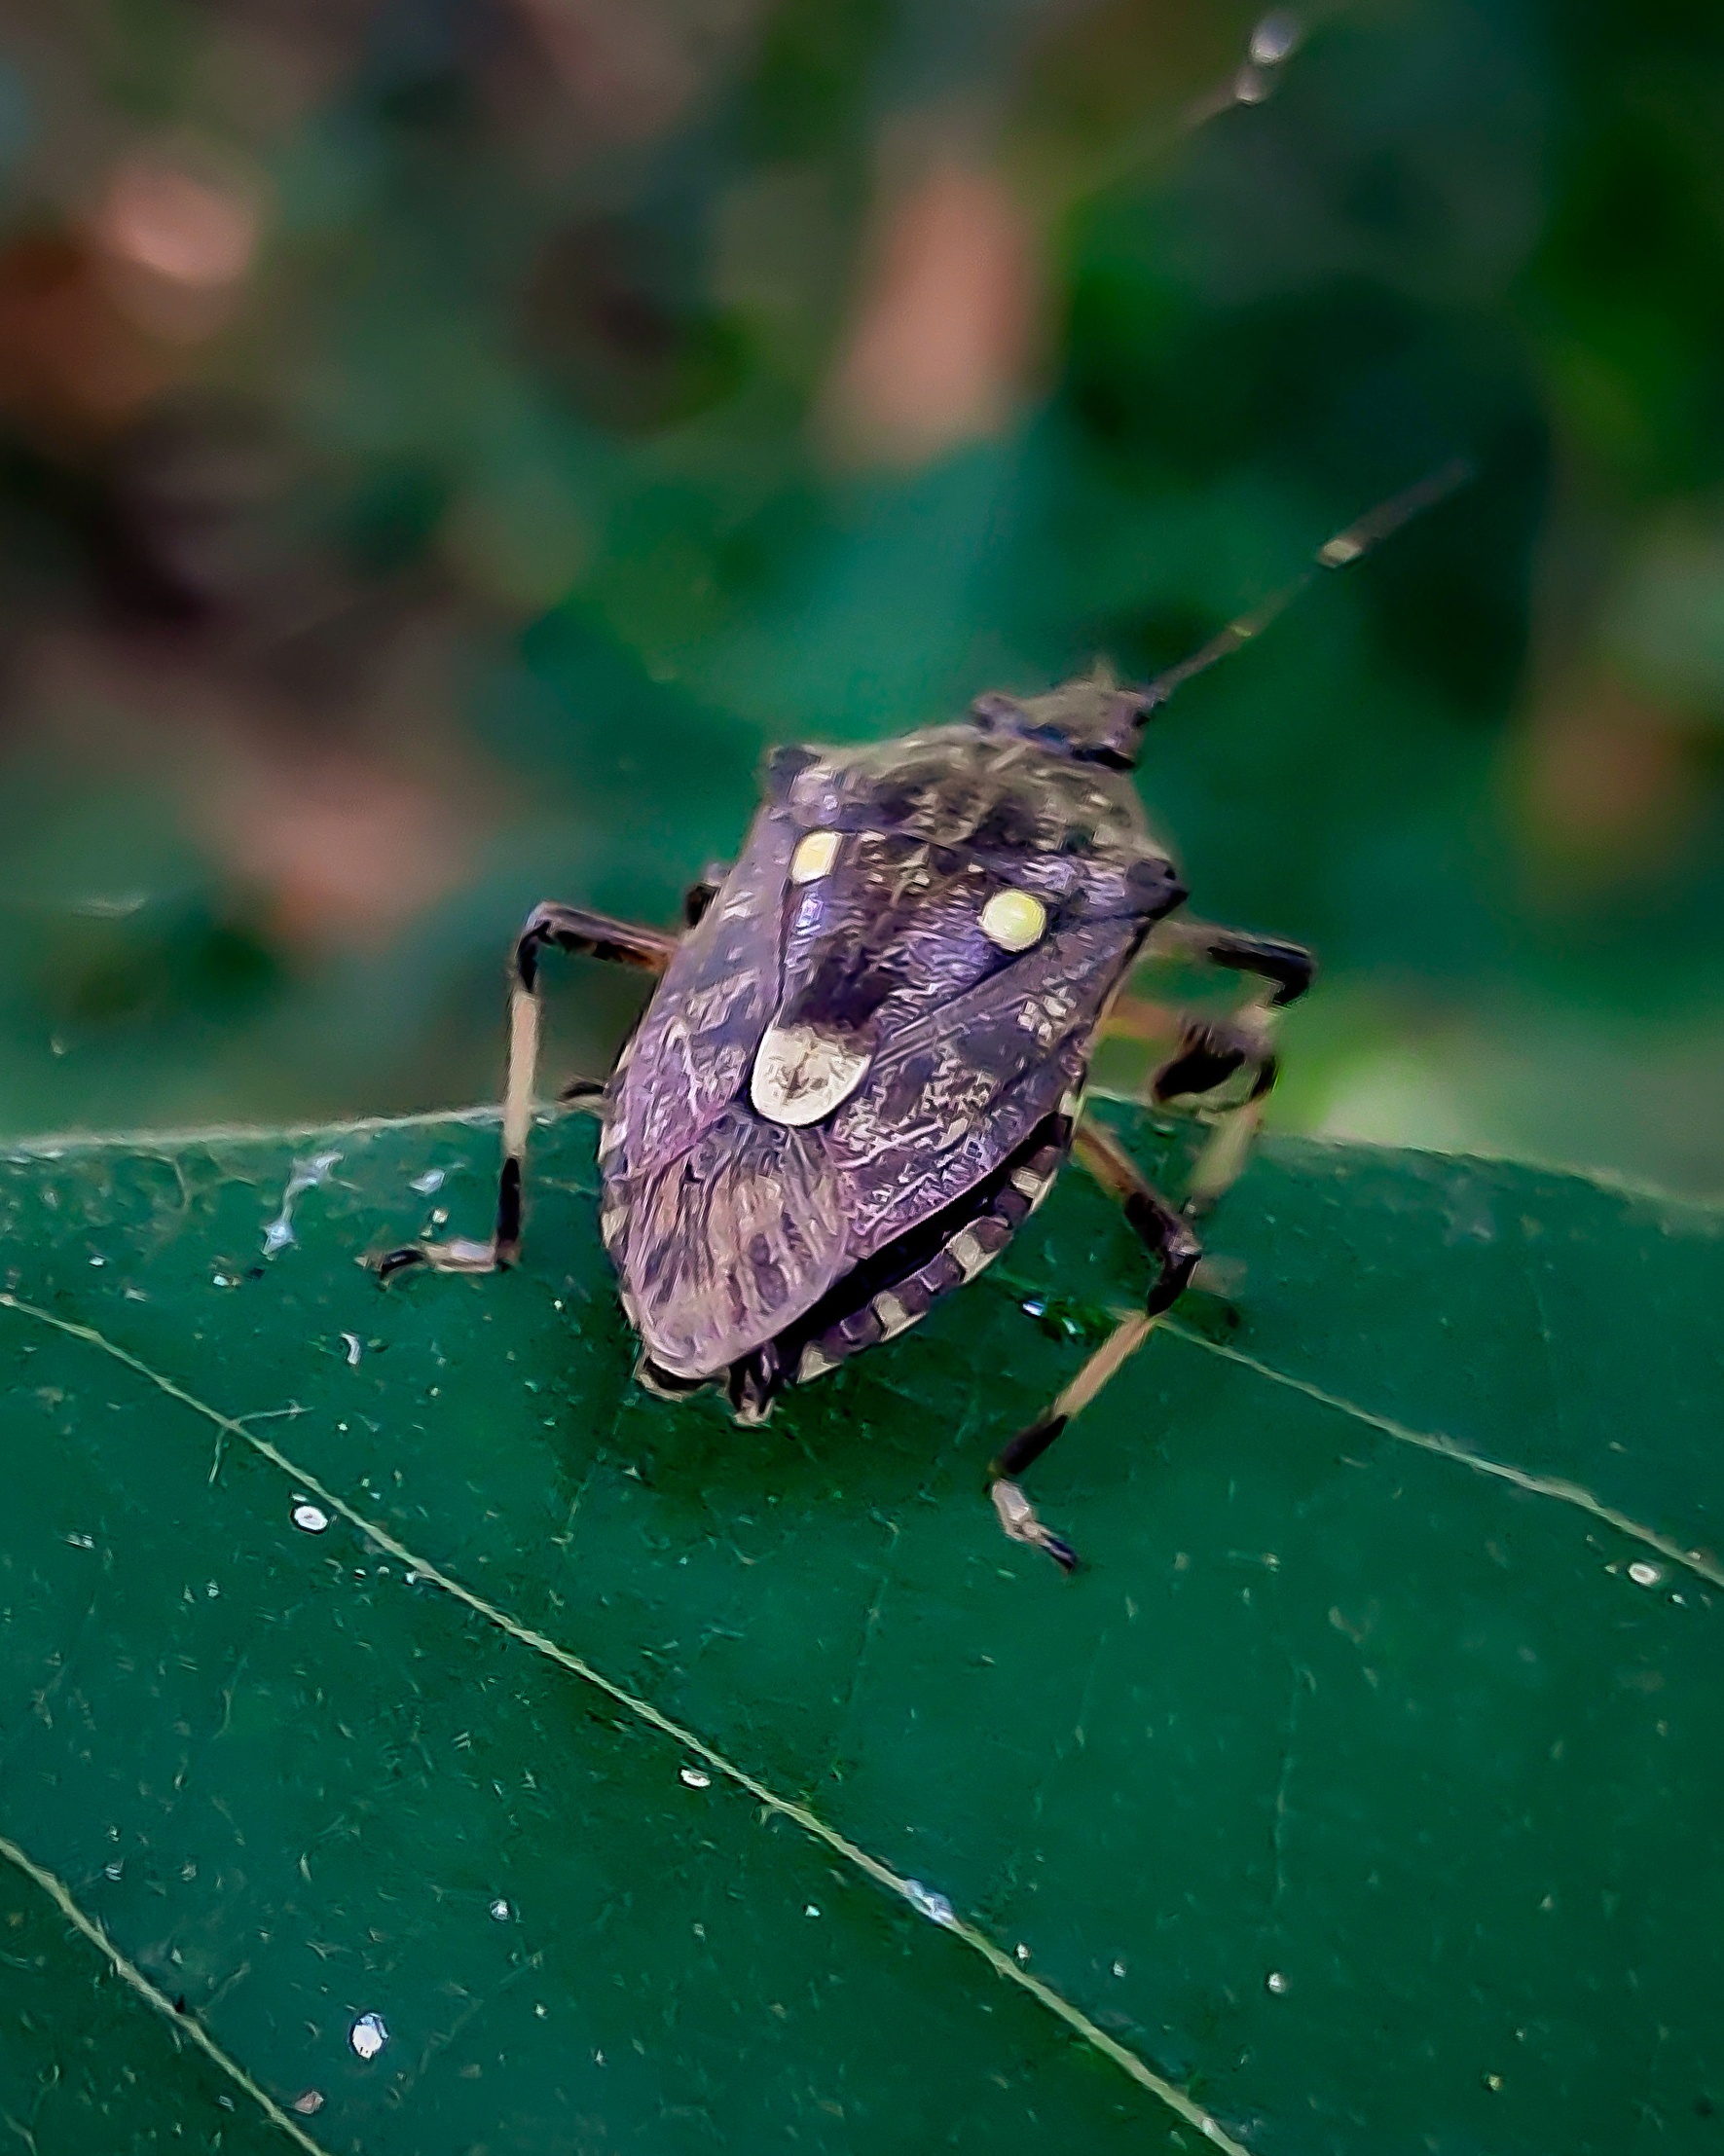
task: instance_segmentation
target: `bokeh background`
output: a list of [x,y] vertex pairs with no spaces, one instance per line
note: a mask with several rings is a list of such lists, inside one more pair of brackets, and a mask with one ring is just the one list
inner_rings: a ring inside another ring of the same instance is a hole
[[[382,1113],[495,1095],[503,948],[530,902],[556,895],[662,923],[693,874],[735,844],[769,742],[868,737],[951,713],[982,687],[1038,688],[1102,655],[1145,675],[1283,582],[1338,524],[1460,452],[1478,480],[1362,566],[1326,579],[1260,643],[1188,688],[1156,725],[1141,779],[1205,915],[1310,940],[1326,973],[1289,1029],[1283,1122],[1372,1139],[1536,1154],[1712,1193],[1724,1189],[1724,890],[1718,726],[1724,714],[1724,11],[1668,0],[1372,0],[1273,17],[1222,0],[40,0],[0,14],[0,1134]],[[577,966],[558,979],[558,1058],[600,1071],[641,996],[637,982]]]

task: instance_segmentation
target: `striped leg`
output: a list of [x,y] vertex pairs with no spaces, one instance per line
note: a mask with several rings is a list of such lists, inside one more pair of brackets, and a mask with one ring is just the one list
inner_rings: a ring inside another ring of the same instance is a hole
[[1193,1019],[1186,1024],[1174,1054],[1151,1077],[1150,1095],[1155,1105],[1172,1107],[1192,1115],[1208,1126],[1210,1132],[1191,1171],[1182,1209],[1188,1217],[1201,1217],[1232,1186],[1248,1161],[1277,1072],[1277,1059],[1269,1047],[1269,1014],[1249,1007],[1227,1021]]
[[1153,956],[1182,959],[1257,976],[1265,983],[1265,1001],[1270,1007],[1282,1008],[1306,993],[1316,973],[1313,955],[1301,945],[1182,918],[1156,926],[1150,948]]
[[1088,1358],[1043,1417],[1016,1435],[1002,1450],[989,1469],[989,1490],[1001,1525],[1009,1538],[1043,1550],[1069,1572],[1078,1561],[1070,1546],[1044,1525],[1016,1480],[1143,1343],[1160,1317],[1186,1288],[1202,1253],[1189,1223],[1154,1188],[1121,1147],[1094,1124],[1079,1124],[1073,1149],[1104,1188],[1120,1202],[1128,1221],[1158,1262],[1159,1270],[1142,1310],[1120,1321],[1111,1335]]
[[676,935],[548,900],[533,909],[517,939],[512,960],[509,1049],[503,1112],[502,1155],[494,1236],[484,1243],[459,1237],[443,1244],[420,1243],[388,1252],[371,1261],[382,1279],[419,1263],[449,1271],[485,1272],[508,1267],[519,1256],[522,1225],[524,1160],[532,1113],[539,1041],[538,957],[547,946],[662,974],[677,947]]
[[1157,1106],[1170,1106],[1197,1115],[1212,1131],[1192,1170],[1183,1209],[1188,1216],[1201,1216],[1231,1187],[1247,1162],[1278,1069],[1271,1045],[1278,1012],[1307,991],[1315,972],[1312,955],[1296,944],[1180,920],[1157,927],[1149,948],[1149,956],[1256,975],[1263,989],[1224,1019],[1181,1014],[1127,999],[1117,1005],[1109,1020],[1114,1029],[1142,1038],[1164,1038],[1170,1023],[1178,1027],[1178,1044],[1150,1079],[1149,1096]]

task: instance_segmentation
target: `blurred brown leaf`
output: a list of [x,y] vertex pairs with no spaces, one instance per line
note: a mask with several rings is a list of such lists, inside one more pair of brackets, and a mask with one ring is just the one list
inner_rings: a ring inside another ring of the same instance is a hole
[[887,208],[871,274],[865,277],[855,319],[840,351],[824,402],[822,429],[828,446],[843,462],[914,466],[966,440],[987,437],[1007,426],[1025,390],[1035,351],[1043,274],[1033,224],[1000,174],[978,164],[943,160]]

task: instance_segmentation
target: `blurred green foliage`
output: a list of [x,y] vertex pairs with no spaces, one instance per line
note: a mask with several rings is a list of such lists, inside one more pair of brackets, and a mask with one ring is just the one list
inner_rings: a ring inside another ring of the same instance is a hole
[[[669,921],[684,883],[736,843],[767,741],[871,735],[948,714],[985,686],[1038,687],[1102,654],[1148,673],[1280,584],[1327,531],[1460,450],[1478,483],[1179,698],[1149,743],[1142,784],[1206,914],[1313,940],[1326,976],[1289,1035],[1284,1119],[1373,1137],[1541,1153],[1724,1189],[1724,922],[1718,740],[1724,678],[1724,19],[1691,5],[1370,0],[1288,22],[1204,0],[89,0],[75,7],[12,7],[0,40],[0,568],[6,693],[0,746],[0,1128],[307,1116],[461,1101],[495,1089],[500,952],[525,907],[548,894]],[[599,1069],[637,991],[582,968],[561,1000],[562,1059]]]

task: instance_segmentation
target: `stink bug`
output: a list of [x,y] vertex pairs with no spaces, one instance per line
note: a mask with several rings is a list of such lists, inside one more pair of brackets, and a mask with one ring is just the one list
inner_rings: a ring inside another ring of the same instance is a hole
[[[1124,688],[1102,673],[1037,697],[980,696],[963,720],[864,748],[781,748],[768,761],[763,800],[737,859],[689,891],[683,933],[633,925],[555,902],[534,909],[515,945],[501,1178],[493,1240],[413,1245],[375,1261],[385,1276],[416,1261],[469,1272],[509,1266],[521,1250],[524,1159],[534,1102],[540,956],[548,946],[635,966],[660,979],[607,1083],[566,1092],[601,1118],[602,1235],[643,1349],[637,1376],[663,1396],[721,1383],[739,1421],[764,1418],[778,1394],[901,1332],[997,1258],[1074,1151],[1119,1202],[1157,1264],[1143,1309],[1120,1321],[1046,1411],[1000,1449],[988,1479],[1004,1531],[1071,1568],[1074,1553],[1040,1520],[1016,1480],[1138,1346],[1190,1282],[1201,1253],[1192,1221],[1237,1175],[1274,1075],[1273,1016],[1309,986],[1314,962],[1297,945],[1172,918],[1188,896],[1173,862],[1151,834],[1131,777],[1141,726],[1178,685],[1255,635],[1316,573],[1350,562],[1466,476],[1451,465],[1327,542],[1301,580],[1144,689]],[[1247,975],[1262,985],[1224,1022],[1191,1015],[1149,1088],[1155,1102],[1193,1108],[1213,1125],[1182,1207],[1171,1205],[1082,1108],[1092,1045],[1145,948]]]

